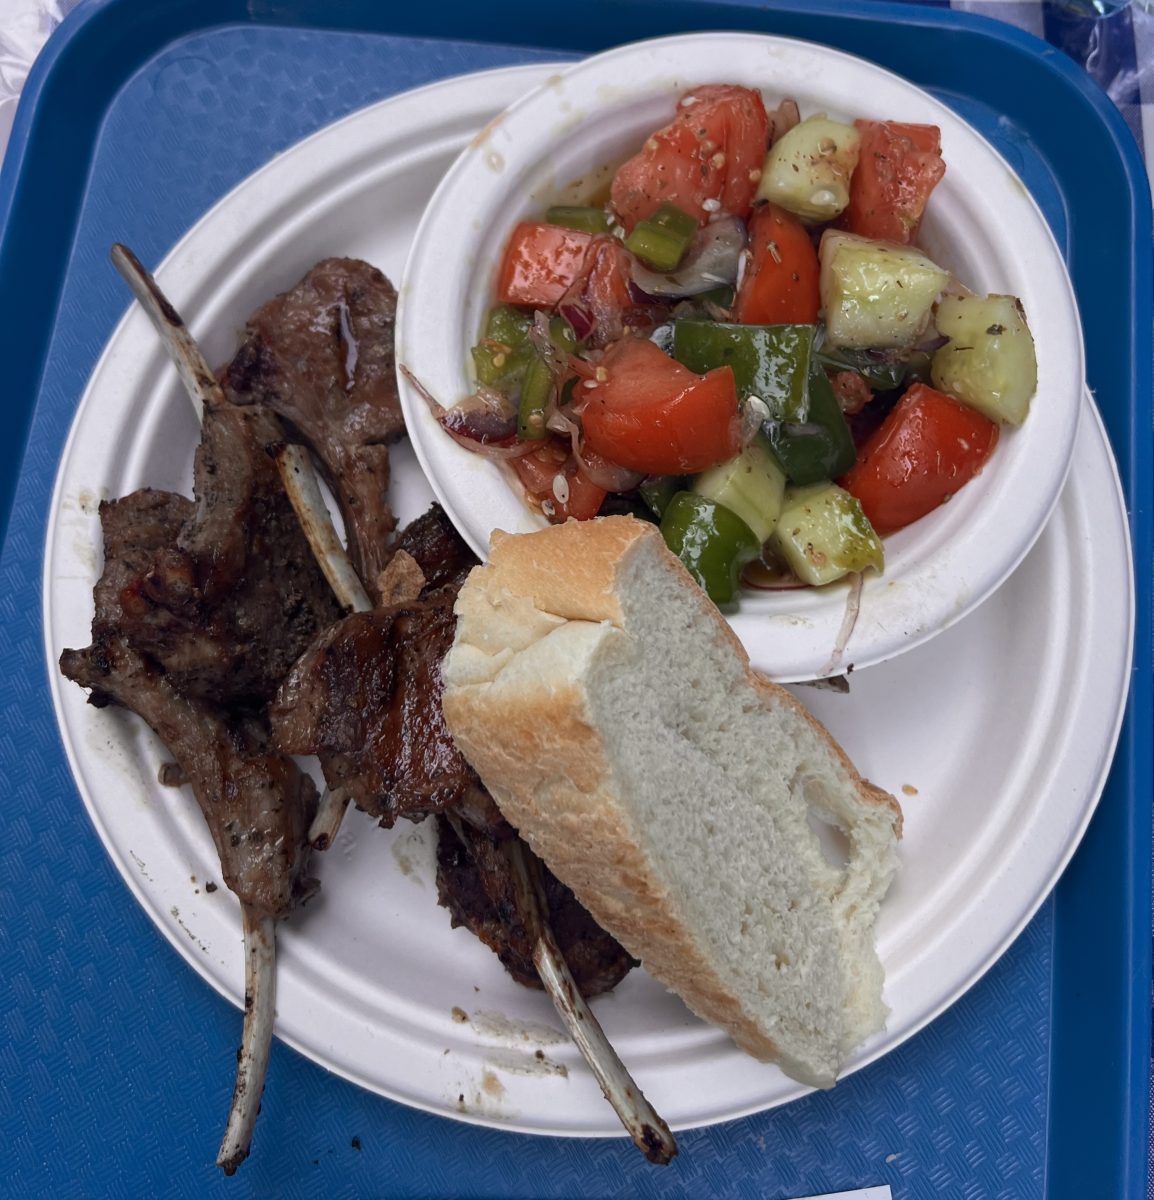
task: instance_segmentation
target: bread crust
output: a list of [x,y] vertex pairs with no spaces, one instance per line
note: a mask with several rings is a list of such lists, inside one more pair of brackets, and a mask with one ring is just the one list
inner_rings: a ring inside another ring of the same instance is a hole
[[[711,623],[736,651],[745,667],[745,683],[768,706],[785,706],[804,719],[845,774],[857,804],[900,831],[901,809],[890,794],[864,781],[836,741],[789,692],[754,672],[736,635],[649,524],[625,517],[561,525],[530,535],[494,534],[489,563],[474,570],[460,593],[457,642],[445,665],[444,713],[452,733],[507,818],[604,927],[698,1015],[727,1031],[741,1048],[762,1061],[777,1061],[793,1076],[820,1088],[833,1085],[835,1075],[794,1059],[754,1020],[716,971],[692,933],[678,918],[678,903],[651,870],[638,836],[613,793],[614,771],[602,735],[594,725],[582,689],[574,684],[495,688],[463,666],[483,626],[513,620],[517,604],[529,598],[535,608],[581,626],[557,624],[557,653],[572,654],[619,635],[624,618],[619,592],[621,575],[635,552],[656,549],[662,569],[675,573],[696,599],[700,620]],[[492,661],[495,673],[507,669],[514,656]],[[517,641],[510,624],[507,641]]]

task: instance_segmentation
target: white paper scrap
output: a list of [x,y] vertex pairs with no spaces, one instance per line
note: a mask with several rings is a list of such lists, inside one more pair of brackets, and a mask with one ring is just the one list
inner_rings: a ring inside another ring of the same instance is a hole
[[800,1197],[796,1200],[892,1200],[891,1188],[887,1185],[852,1191],[844,1191],[820,1196]]

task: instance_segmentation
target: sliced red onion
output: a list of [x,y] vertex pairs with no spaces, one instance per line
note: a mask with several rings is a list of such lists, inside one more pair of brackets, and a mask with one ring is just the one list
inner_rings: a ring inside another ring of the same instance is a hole
[[796,101],[791,98],[786,98],[781,101],[777,108],[769,112],[770,126],[770,142],[771,146],[800,122],[800,113]]
[[743,221],[733,216],[709,223],[698,231],[681,266],[672,273],[660,273],[651,271],[635,260],[632,267],[632,281],[646,297],[680,297],[697,295],[721,286],[733,286],[737,280],[741,255],[747,244],[747,232]]
[[550,416],[546,426],[549,430],[569,438],[572,453],[585,477],[591,482],[608,492],[623,493],[635,489],[645,477],[643,473],[636,472],[591,455],[584,450],[580,425],[568,415],[559,410]]
[[534,321],[528,332],[528,340],[549,367],[554,376],[561,374],[566,366],[566,359],[553,343],[550,333],[549,315],[538,309],[534,314]]
[[634,490],[645,478],[644,473],[633,471],[615,464],[605,462],[601,460],[592,461],[589,456],[578,449],[575,453],[583,475],[591,482],[608,492],[623,493]]
[[502,443],[517,436],[517,419],[515,415],[504,415],[485,408],[458,407],[446,410],[439,423],[451,434],[463,439],[484,444]]
[[950,340],[947,336],[938,334],[937,336],[928,336],[918,343],[914,350],[920,352],[930,354],[946,345]]
[[558,308],[559,315],[569,323],[579,341],[584,341],[592,332],[594,323],[592,315],[585,306],[575,301],[563,301]]
[[838,673],[846,648],[856,626],[860,611],[864,578],[862,572],[853,572],[848,577],[849,588],[847,595],[846,608],[830,659],[822,671],[822,676],[830,676]]
[[[516,417],[504,417],[495,410],[494,398],[499,394],[481,388],[477,394],[482,406],[446,409],[404,363],[398,363],[398,369],[426,403],[435,419],[456,442],[472,452],[497,461],[506,461],[524,456],[539,448],[539,442],[532,440],[520,441],[516,440]],[[504,437],[494,438],[496,432],[502,432]]]
[[784,567],[772,566],[759,559],[747,565],[742,574],[742,584],[756,590],[774,591],[795,590],[810,586],[801,581]]

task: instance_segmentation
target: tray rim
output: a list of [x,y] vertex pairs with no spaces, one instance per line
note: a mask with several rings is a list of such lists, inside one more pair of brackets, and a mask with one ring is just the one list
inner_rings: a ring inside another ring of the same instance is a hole
[[[33,70],[16,121],[0,184],[0,286],[10,279],[12,264],[7,233],[26,185],[34,134],[46,120],[40,110],[51,107],[50,86],[64,71],[69,55],[82,55],[86,38],[106,20],[125,21],[130,11],[138,27],[118,63],[123,72],[93,100],[93,115],[76,134],[89,137],[81,166],[88,163],[105,107],[130,75],[172,42],[223,24],[303,25],[317,30],[361,31],[402,36],[443,35],[491,42],[464,11],[452,14],[464,22],[448,31],[442,9],[439,32],[412,25],[422,14],[405,15],[399,27],[385,27],[349,15],[356,5],[334,11],[310,0],[294,5],[260,2],[247,6],[236,0],[179,1],[165,7],[164,21],[140,23],[141,11],[128,0],[86,0],[71,14]],[[1135,143],[1120,114],[1078,66],[1037,38],[990,18],[943,9],[876,3],[816,1],[807,5],[772,2],[761,5],[757,27],[789,35],[775,20],[897,22],[908,28],[964,30],[990,38],[1036,59],[1066,87],[1076,92],[1110,142],[1130,187],[1131,229],[1146,233],[1150,219],[1149,184]],[[1128,1037],[1117,1070],[1126,1122],[1116,1139],[1118,1179],[1130,1195],[1144,1190],[1147,1141],[1146,1125],[1149,1024],[1150,930],[1146,904],[1122,910],[1125,989],[1121,1006]],[[1150,807],[1132,801],[1148,793],[1151,774],[1150,748],[1136,745],[1135,726],[1142,720],[1148,728],[1151,709],[1150,580],[1141,572],[1137,579],[1139,616],[1129,711],[1107,795],[1125,788],[1124,809],[1099,839],[1120,835],[1125,841],[1129,899],[1147,901],[1150,882]],[[1150,549],[1150,450],[1146,407],[1130,406],[1130,424],[1120,458],[1136,557],[1148,561]],[[24,394],[38,397],[40,370],[64,276],[65,262],[45,274],[32,314],[45,318],[43,336],[25,348]],[[730,26],[749,10],[747,0],[723,0],[719,3],[678,0],[661,8],[675,30],[687,19],[716,14],[715,27]],[[1059,885],[1055,918],[1055,976],[1061,974],[1062,929],[1079,921],[1077,879],[1069,877]],[[1139,321],[1132,362],[1135,386],[1149,396],[1150,334]],[[1135,294],[1150,295],[1149,236],[1136,238],[1132,278]],[[1076,1114],[1085,1119],[1084,1091],[1079,1113],[1061,1110],[1073,1097],[1051,1103],[1046,1130],[1062,1119],[1074,1131]],[[52,212],[71,219],[66,231],[73,233],[83,188]],[[1066,1192],[1055,1165],[1051,1138],[1049,1184]],[[16,439],[6,438],[7,453],[18,461],[23,441],[18,428]],[[1056,1076],[1064,1067],[1058,1054],[1051,1068],[1051,1101]],[[7,517],[11,496],[0,494],[0,517]],[[1089,839],[1106,824],[1101,805]],[[1076,1019],[1057,1018],[1075,1030]],[[819,31],[808,33],[813,40],[825,40]],[[1079,858],[1092,857],[1085,846]],[[652,6],[633,4],[630,11]]]

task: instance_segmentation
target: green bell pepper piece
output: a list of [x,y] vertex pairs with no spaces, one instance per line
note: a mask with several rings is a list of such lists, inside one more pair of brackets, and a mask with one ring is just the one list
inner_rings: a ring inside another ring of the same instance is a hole
[[534,353],[525,370],[518,403],[518,438],[524,440],[543,440],[547,434],[545,413],[554,387],[553,375],[544,358]]
[[648,476],[637,488],[638,493],[655,517],[660,520],[676,494],[685,489],[687,482],[686,477],[674,476]]
[[758,326],[683,319],[674,322],[673,357],[699,375],[722,365],[733,367],[739,402],[754,394],[767,405],[771,420],[801,423],[808,419],[808,381],[815,328],[810,325],[780,325]]
[[534,355],[533,347],[528,343],[528,333],[533,321],[532,315],[507,305],[497,305],[490,311],[482,339],[471,351],[478,384],[510,394],[522,377],[529,361]]
[[673,354],[676,359],[699,374],[726,364],[733,368],[739,401],[757,395],[770,410],[764,429],[775,454],[793,484],[805,484],[838,477],[852,466],[856,458],[852,436],[836,397],[814,350],[814,325],[752,326],[680,319],[674,323]]
[[651,269],[660,272],[672,272],[677,268],[697,233],[698,223],[695,218],[673,204],[663,204],[649,217],[639,221],[624,242],[625,247]]
[[739,589],[739,574],[744,566],[758,557],[761,548],[758,539],[742,519],[720,504],[689,492],[678,492],[665,510],[660,527],[665,542],[716,604],[731,603]]
[[804,485],[838,478],[851,468],[856,460],[856,451],[852,436],[835,394],[823,367],[815,363],[811,368],[808,387],[809,405],[808,419],[802,423],[785,422],[777,423],[767,422],[766,430],[775,454],[792,484]]
[[609,219],[604,209],[582,206],[557,205],[549,208],[545,215],[545,223],[560,226],[592,234],[608,233],[609,227]]
[[[523,440],[544,439],[547,435],[546,412],[555,387],[554,374],[545,358],[529,344],[529,356],[522,379],[518,404],[518,437]],[[578,344],[574,331],[564,319],[555,316],[549,323],[549,338],[554,347],[563,355],[570,353]]]

